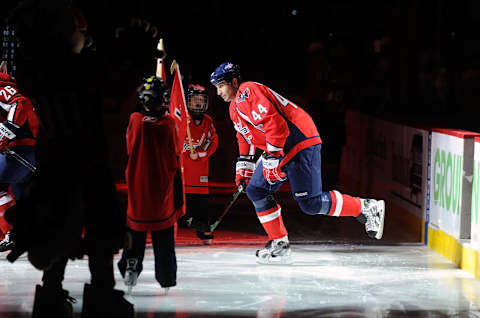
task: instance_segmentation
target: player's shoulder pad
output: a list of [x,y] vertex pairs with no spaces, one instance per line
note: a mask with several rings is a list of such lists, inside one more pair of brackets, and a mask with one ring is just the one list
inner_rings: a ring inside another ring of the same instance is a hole
[[239,87],[239,90],[245,90],[246,88],[253,89],[257,89],[262,86],[264,85],[256,82],[250,81],[245,81],[247,82],[242,82]]
[[256,82],[251,81],[249,82],[245,82],[249,84],[245,87],[248,88],[250,90],[250,94],[253,96],[257,96],[263,94],[265,90],[268,90],[268,88],[263,84]]

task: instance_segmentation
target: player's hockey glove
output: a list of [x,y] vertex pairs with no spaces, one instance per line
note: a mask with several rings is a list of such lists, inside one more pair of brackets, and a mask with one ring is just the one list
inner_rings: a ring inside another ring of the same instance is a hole
[[0,153],[4,153],[10,141],[12,141],[16,136],[16,135],[15,131],[19,129],[20,127],[12,122],[7,120],[6,122],[0,123]]
[[281,171],[280,163],[283,157],[276,157],[266,152],[262,153],[262,158],[263,174],[265,179],[268,183],[272,185],[279,181],[286,181],[286,174]]
[[252,160],[254,156],[240,156],[237,161],[236,166],[236,176],[235,181],[237,186],[241,185],[242,183],[245,187],[249,182],[255,170],[255,164]]

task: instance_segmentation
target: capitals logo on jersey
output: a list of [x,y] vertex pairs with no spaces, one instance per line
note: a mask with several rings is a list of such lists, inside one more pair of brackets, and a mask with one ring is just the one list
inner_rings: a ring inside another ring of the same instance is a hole
[[240,103],[240,102],[244,101],[249,98],[250,94],[250,89],[247,87],[240,95],[236,100],[236,102]]
[[[190,151],[190,146],[189,142],[185,141],[183,145],[183,149],[182,152],[186,152]],[[202,144],[198,141],[196,141],[192,140],[192,145],[194,150],[197,151],[197,148]]]

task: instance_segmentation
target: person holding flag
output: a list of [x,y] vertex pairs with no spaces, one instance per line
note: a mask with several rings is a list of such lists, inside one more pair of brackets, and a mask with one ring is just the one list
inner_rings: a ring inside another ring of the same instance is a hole
[[[208,158],[216,151],[218,144],[218,138],[211,117],[205,114],[208,106],[208,98],[205,92],[205,88],[200,85],[190,85],[187,91],[187,102],[186,102],[181,77],[180,70],[178,64],[174,61],[171,67],[171,71],[175,73],[172,89],[170,108],[170,113],[177,123],[177,134],[179,142],[178,147],[183,154],[182,161],[186,197],[186,212],[189,216],[203,223],[208,223],[208,179],[209,165]],[[211,244],[213,237],[213,233],[208,232],[196,231],[197,235],[206,245]]]
[[[188,137],[184,139],[183,150],[182,149],[184,167],[186,202],[187,211],[184,219],[192,218],[208,225],[209,220],[208,207],[208,199],[209,189],[208,185],[209,165],[209,159],[217,149],[218,143],[218,137],[211,117],[206,114],[208,107],[208,97],[203,86],[196,84],[190,84],[187,90],[187,106],[191,119],[188,125],[190,131],[191,143]],[[196,235],[202,240],[205,245],[210,245],[213,238],[213,232],[203,232],[197,230]],[[191,151],[191,144],[193,147],[193,151]]]

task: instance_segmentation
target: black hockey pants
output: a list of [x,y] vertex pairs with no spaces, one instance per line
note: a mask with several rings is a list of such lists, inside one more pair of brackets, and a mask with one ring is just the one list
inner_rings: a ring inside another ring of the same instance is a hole
[[[151,232],[153,249],[154,253],[155,273],[156,279],[163,288],[175,286],[176,282],[177,264],[175,251],[174,232],[174,228],[173,226],[164,230],[154,231]],[[132,244],[131,248],[123,250],[122,256],[118,264],[119,270],[124,277],[128,258],[137,258],[137,271],[139,276],[143,269],[143,261],[145,252],[147,232],[135,231],[131,229],[126,229],[132,236]]]

